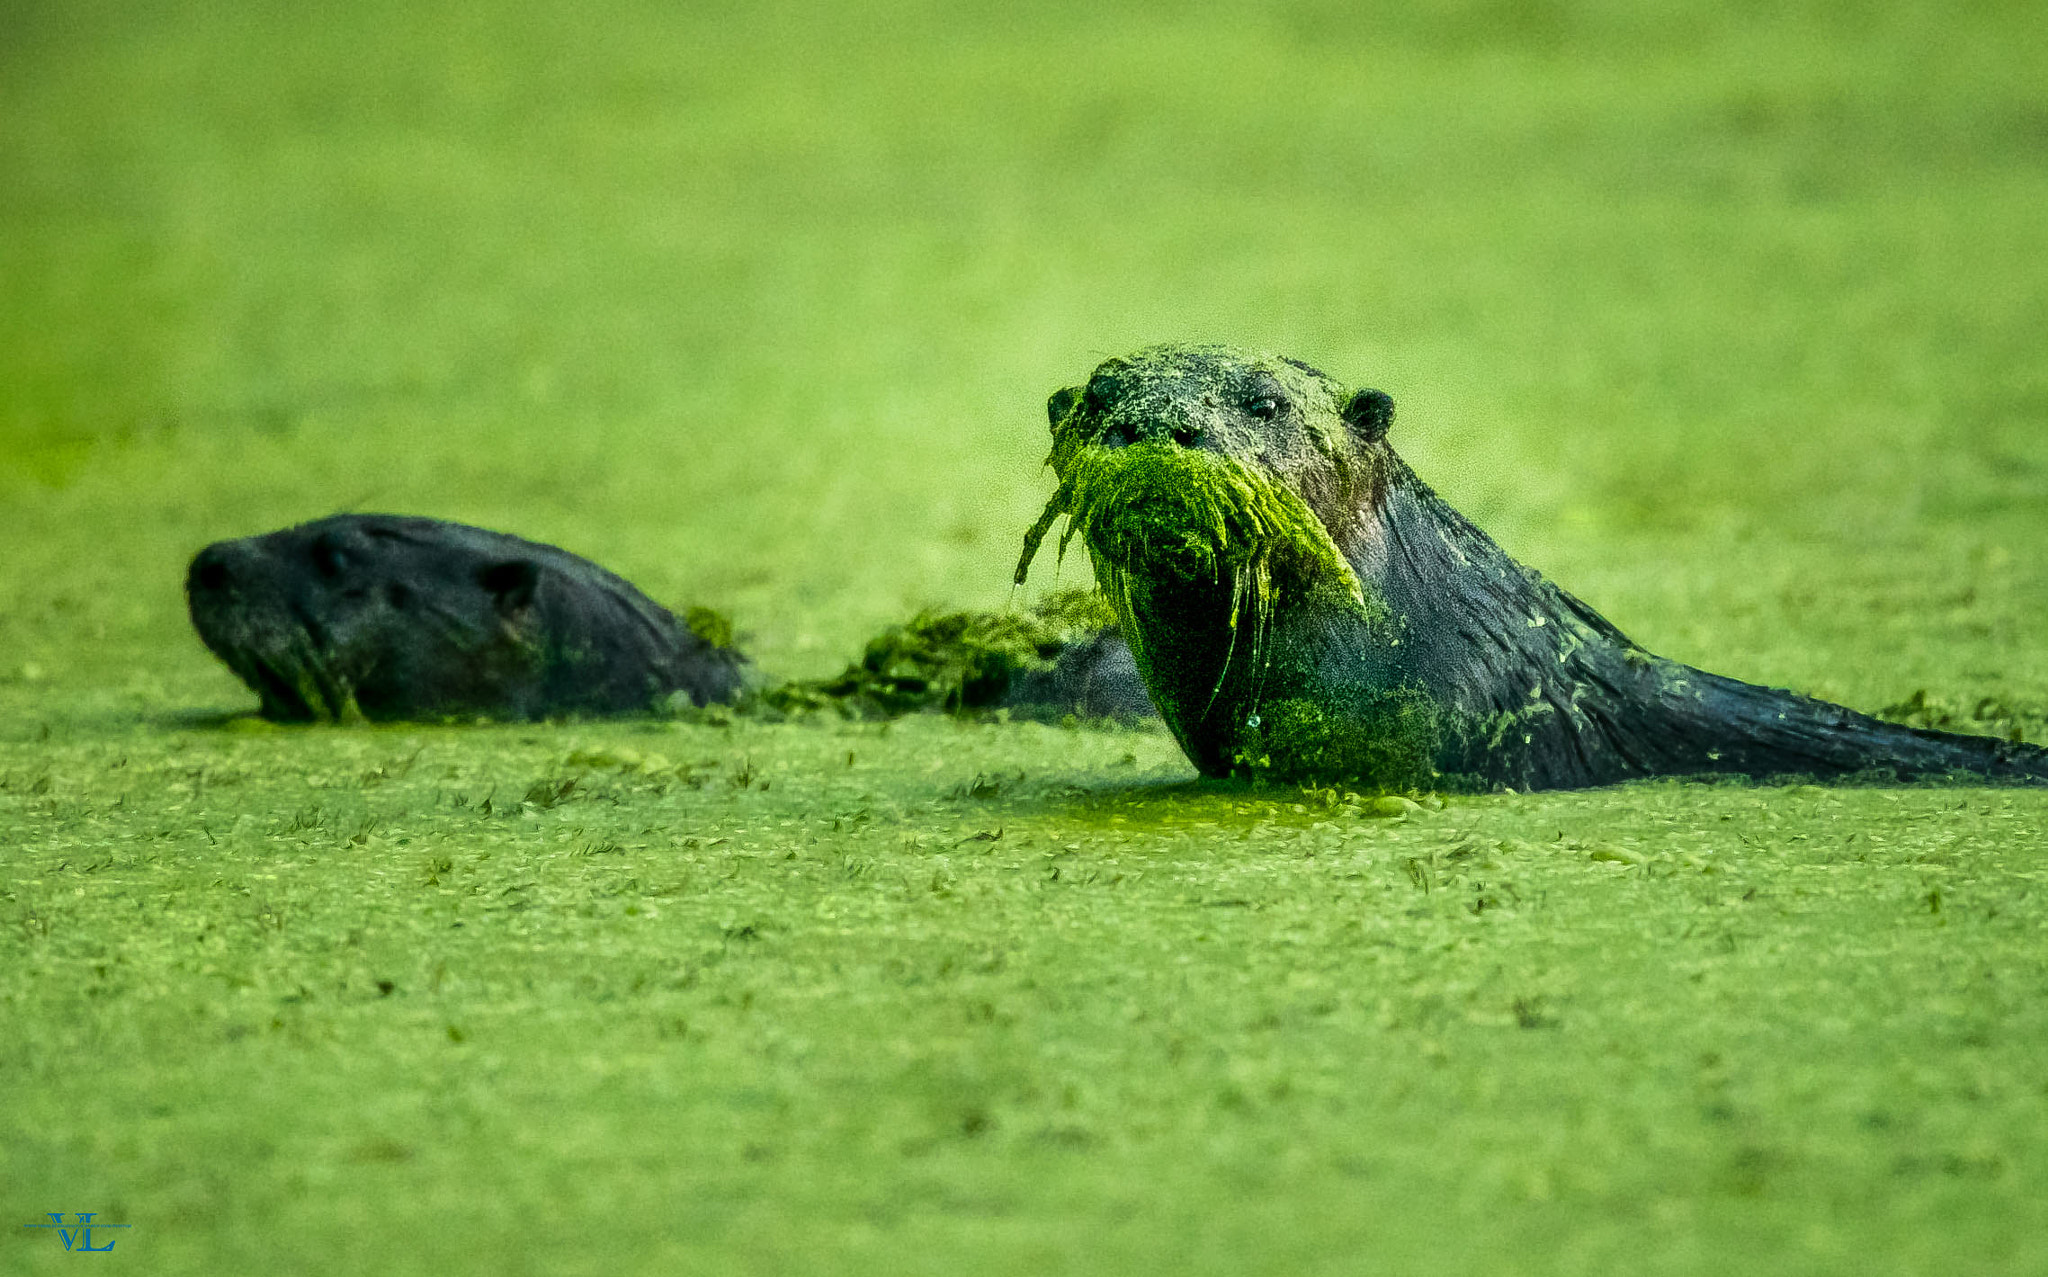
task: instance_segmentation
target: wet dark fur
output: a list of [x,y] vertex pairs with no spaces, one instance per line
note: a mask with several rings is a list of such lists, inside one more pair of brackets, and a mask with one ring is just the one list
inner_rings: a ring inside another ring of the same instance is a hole
[[[1090,446],[1117,447],[1146,439],[1229,452],[1278,476],[1306,499],[1385,616],[1376,622],[1323,598],[1281,595],[1262,643],[1247,643],[1227,622],[1233,604],[1228,584],[1150,579],[1135,596],[1147,614],[1145,673],[1159,702],[1198,709],[1167,722],[1205,774],[1232,775],[1269,742],[1255,735],[1261,710],[1285,701],[1312,704],[1332,723],[1382,722],[1388,705],[1427,704],[1444,711],[1422,776],[1392,782],[1475,788],[1551,789],[1596,786],[1647,776],[1732,774],[1761,779],[1928,779],[1962,775],[2008,784],[2048,781],[2048,750],[2025,744],[1900,726],[1788,691],[1749,684],[1650,655],[1581,601],[1512,559],[1415,476],[1386,442],[1393,402],[1379,391],[1348,392],[1306,365],[1213,348],[1175,347],[1105,363],[1086,387],[1061,390],[1048,404],[1057,437],[1064,426]],[[1330,457],[1305,472],[1268,458]],[[1308,375],[1283,390],[1283,362]]]
[[264,717],[290,722],[336,719],[413,720],[481,716],[502,719],[641,713],[677,692],[699,705],[732,699],[741,688],[745,658],[708,642],[618,576],[561,549],[496,532],[432,519],[381,515],[340,515],[258,536],[208,545],[193,561],[186,582],[191,618],[204,643],[259,695]]
[[1355,568],[1372,579],[1418,641],[1410,659],[1423,680],[1475,716],[1515,712],[1524,743],[1467,740],[1447,768],[1518,788],[1571,788],[1659,774],[1738,774],[1760,779],[1783,777],[1930,779],[1961,772],[2001,781],[2048,781],[2048,752],[2028,744],[1904,727],[1806,696],[1713,674],[1645,653],[1585,603],[1509,557],[1396,459],[1384,498],[1367,513],[1368,525],[1344,547]]

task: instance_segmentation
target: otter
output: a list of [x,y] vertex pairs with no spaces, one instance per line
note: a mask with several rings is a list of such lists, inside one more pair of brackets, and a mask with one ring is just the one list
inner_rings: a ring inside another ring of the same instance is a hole
[[748,662],[712,613],[693,614],[687,625],[618,576],[556,547],[470,526],[414,516],[335,515],[263,535],[209,544],[191,562],[186,583],[190,615],[199,636],[260,698],[262,716],[276,721],[423,720],[481,716],[503,719],[644,713],[679,693],[697,705],[730,701],[743,690]]
[[1421,481],[1388,444],[1394,402],[1378,389],[1351,390],[1302,361],[1218,346],[1164,345],[1102,363],[1084,385],[1056,391],[1048,401],[1056,491],[1026,538],[1015,576],[1019,584],[1056,521],[1067,520],[1059,548],[1080,536],[1155,704],[1188,757],[1203,774],[1370,786],[1385,791],[1571,789],[1655,776],[1924,780],[1959,775],[2006,784],[2048,781],[2048,751],[2032,745],[1898,726],[1819,700],[1704,672],[1644,651],[1586,604],[1511,558]]

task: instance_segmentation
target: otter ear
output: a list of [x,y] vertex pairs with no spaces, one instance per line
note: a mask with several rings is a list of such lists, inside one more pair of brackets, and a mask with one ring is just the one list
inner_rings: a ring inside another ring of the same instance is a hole
[[540,576],[540,566],[529,560],[508,560],[489,565],[479,570],[477,580],[481,587],[494,596],[494,603],[499,614],[509,619],[524,613],[532,604]]
[[1083,390],[1079,387],[1066,387],[1055,391],[1049,398],[1047,408],[1049,424],[1056,428],[1069,413],[1082,396]]
[[1374,389],[1361,389],[1351,395],[1341,410],[1341,416],[1351,430],[1362,442],[1375,443],[1385,438],[1392,423],[1394,412],[1394,401],[1385,392]]

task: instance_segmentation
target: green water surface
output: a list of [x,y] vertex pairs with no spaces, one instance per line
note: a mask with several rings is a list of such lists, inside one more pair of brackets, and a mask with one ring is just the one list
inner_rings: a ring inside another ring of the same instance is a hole
[[[0,1271],[196,1273],[2048,1273],[2048,795],[2039,791],[1770,789],[1661,783],[1577,795],[1487,796],[1380,817],[1322,795],[1200,784],[1163,733],[944,719],[271,730],[184,622],[183,565],[202,544],[344,509],[420,512],[519,532],[600,559],[666,602],[726,610],[766,670],[819,677],[921,606],[1008,607],[1018,539],[1047,499],[1045,397],[1107,356],[1174,339],[1274,348],[1396,398],[1395,445],[1480,526],[1663,655],[1877,710],[1918,700],[1920,721],[2048,738],[2048,79],[2035,5],[1440,0],[1399,5],[617,3],[18,0],[0,6],[0,1227]],[[133,1225],[91,1259],[28,1227],[55,1210]],[[1080,555],[1033,573],[1033,591],[1087,580]]]

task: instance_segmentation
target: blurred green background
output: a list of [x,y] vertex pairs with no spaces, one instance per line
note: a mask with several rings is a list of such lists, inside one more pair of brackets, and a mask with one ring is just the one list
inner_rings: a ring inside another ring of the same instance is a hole
[[[0,0],[0,1095],[0,1224],[59,1208],[136,1222],[122,1252],[158,1271],[1338,1271],[2007,1273],[2048,1271],[2041,794],[1644,785],[1586,794],[1482,797],[1387,822],[1348,821],[1290,796],[1197,785],[1165,736],[998,724],[666,723],[266,732],[222,718],[255,702],[189,633],[181,577],[201,544],[343,509],[419,512],[520,532],[598,558],[665,602],[726,608],[772,673],[822,674],[919,605],[1005,606],[1019,537],[1046,497],[1044,397],[1108,356],[1163,339],[1270,347],[1396,397],[1395,441],[1421,474],[1514,552],[1664,655],[1878,709],[1922,691],[1960,726],[2048,735],[2048,81],[2039,4],[1560,0],[952,5],[371,0]],[[0,1245],[0,1271],[87,1263],[26,1232]]]
[[199,544],[345,508],[426,512],[558,541],[615,567],[661,598],[730,608],[770,666],[813,673],[916,604],[1001,605],[1019,533],[1043,497],[1043,397],[1105,357],[1154,340],[1212,339],[1281,350],[1397,397],[1398,441],[1423,474],[1515,551],[1672,656],[1877,706],[1920,686],[2048,698],[2048,664],[2015,669],[2048,599],[2039,514],[2048,492],[2048,92],[2032,5],[1566,3],[959,5],[356,3],[334,5],[11,0],[0,19],[0,520],[0,651],[81,695],[150,706],[239,703],[234,685],[182,631],[180,569]]

